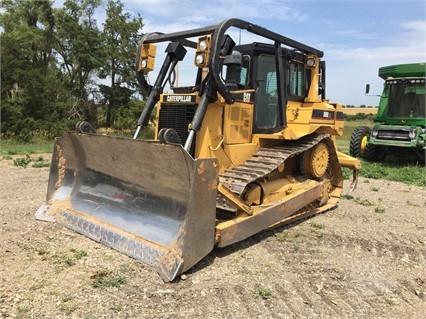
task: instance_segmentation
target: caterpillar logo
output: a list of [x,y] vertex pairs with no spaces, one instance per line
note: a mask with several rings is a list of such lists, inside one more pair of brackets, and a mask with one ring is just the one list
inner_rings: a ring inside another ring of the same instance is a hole
[[174,103],[192,103],[196,102],[196,95],[164,95],[163,98],[163,102]]

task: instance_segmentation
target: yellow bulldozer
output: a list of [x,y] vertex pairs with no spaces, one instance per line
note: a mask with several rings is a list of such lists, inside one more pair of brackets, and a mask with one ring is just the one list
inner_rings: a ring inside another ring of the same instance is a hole
[[[47,200],[36,212],[36,219],[55,221],[77,232],[139,260],[156,270],[165,282],[170,281],[196,264],[217,246],[223,247],[245,239],[261,231],[280,224],[293,222],[334,208],[338,203],[343,187],[342,166],[353,169],[355,183],[360,164],[358,160],[337,151],[335,137],[343,134],[344,119],[341,105],[329,102],[325,97],[325,62],[321,60],[323,52],[254,24],[238,19],[229,19],[215,25],[171,33],[150,33],[143,36],[137,50],[136,75],[146,100],[133,137],[127,138],[98,134],[88,122],[81,122],[71,131],[56,139],[48,183]],[[177,70],[187,55],[191,65],[180,70],[194,69],[193,86],[177,86]],[[165,45],[164,60],[152,85],[147,77],[154,69],[158,45]],[[156,111],[154,140],[139,139],[140,131],[150,125],[151,113]],[[250,38],[263,41],[236,44],[234,38],[241,38],[241,30]]]

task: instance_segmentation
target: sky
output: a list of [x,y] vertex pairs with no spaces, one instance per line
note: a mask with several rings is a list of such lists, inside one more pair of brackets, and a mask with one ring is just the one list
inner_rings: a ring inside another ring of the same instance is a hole
[[[238,18],[264,27],[270,30],[323,51],[327,67],[326,77],[327,95],[331,102],[341,103],[345,105],[358,105],[377,106],[383,83],[378,76],[378,68],[382,66],[404,63],[426,62],[426,0],[336,0],[332,1],[322,0],[296,0],[290,1],[268,0],[247,1],[233,0],[200,1],[196,0],[122,0],[125,10],[135,15],[139,13],[143,20],[144,26],[142,32],[173,32],[215,24],[229,18]],[[370,96],[365,96],[365,86],[368,82],[371,86]],[[104,13],[99,11],[98,21],[102,22]]]

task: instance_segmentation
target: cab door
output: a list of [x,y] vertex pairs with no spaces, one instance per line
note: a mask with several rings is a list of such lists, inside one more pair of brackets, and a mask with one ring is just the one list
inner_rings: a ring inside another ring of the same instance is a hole
[[280,83],[284,83],[283,73],[282,71],[283,67],[281,62],[281,71],[275,55],[270,54],[261,54],[257,56],[257,66],[255,69],[255,91],[254,125],[253,130],[256,133],[272,133],[280,131],[285,125],[285,120],[281,114],[285,114],[285,90],[281,89]]

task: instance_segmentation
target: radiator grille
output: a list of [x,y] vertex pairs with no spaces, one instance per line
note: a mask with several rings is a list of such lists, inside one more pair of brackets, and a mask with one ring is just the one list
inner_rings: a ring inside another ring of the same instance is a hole
[[385,140],[404,141],[409,141],[411,140],[409,136],[409,131],[403,130],[379,130],[378,134],[376,138],[376,139],[381,140]]
[[192,120],[194,116],[195,110],[195,105],[173,104],[162,104],[161,107],[159,117],[159,131],[163,128],[173,128],[177,133],[181,139],[183,144],[184,145],[189,133],[188,131],[188,127]]

